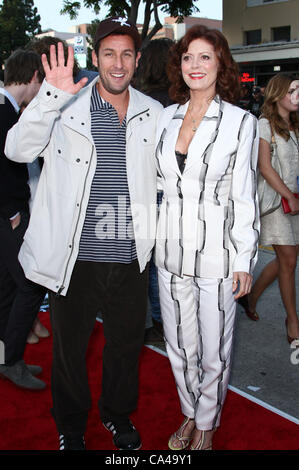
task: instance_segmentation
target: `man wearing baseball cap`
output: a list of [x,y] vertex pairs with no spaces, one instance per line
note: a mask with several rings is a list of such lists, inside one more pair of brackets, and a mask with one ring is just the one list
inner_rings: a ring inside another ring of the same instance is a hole
[[99,24],[95,36],[92,57],[100,75],[86,87],[86,77],[74,84],[72,72],[74,51],[70,48],[66,64],[62,44],[58,44],[58,52],[51,46],[49,64],[44,54],[42,60],[45,72],[45,79],[38,94],[9,133],[6,148],[8,158],[27,163],[39,156],[45,158],[29,225],[20,253],[20,261],[27,277],[50,290],[50,308],[53,336],[53,359],[52,376],[53,414],[60,437],[60,448],[66,450],[85,449],[84,435],[91,402],[85,356],[98,311],[102,311],[105,342],[103,355],[102,392],[99,403],[101,421],[112,434],[115,446],[122,450],[132,450],[141,448],[141,438],[128,416],[136,409],[138,396],[138,361],[143,342],[147,300],[147,266],[154,243],[156,215],[156,172],[154,158],[154,148],[156,124],[162,105],[132,88],[130,84],[138,62],[141,43],[137,28],[125,18],[107,18]]

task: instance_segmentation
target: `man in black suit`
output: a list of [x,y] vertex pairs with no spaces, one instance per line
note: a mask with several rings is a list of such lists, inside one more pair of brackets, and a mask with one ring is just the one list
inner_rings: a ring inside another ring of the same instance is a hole
[[40,57],[35,52],[18,50],[11,55],[5,64],[4,81],[4,88],[0,88],[0,340],[4,343],[5,351],[5,364],[0,364],[0,376],[10,380],[19,387],[39,390],[45,388],[45,383],[36,377],[41,371],[40,366],[26,365],[23,358],[27,337],[45,295],[44,288],[26,279],[22,268],[18,260],[18,255],[29,220],[29,208],[30,190],[28,184],[28,174],[27,165],[13,162],[7,159],[4,153],[5,142],[7,133],[12,126],[17,122],[20,109],[28,104],[39,90],[42,81]]

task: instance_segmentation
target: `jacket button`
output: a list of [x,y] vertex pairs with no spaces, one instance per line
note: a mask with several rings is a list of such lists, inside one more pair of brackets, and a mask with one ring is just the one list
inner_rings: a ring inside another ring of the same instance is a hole
[[144,138],[144,140],[143,138],[144,142],[147,142],[147,139]]
[[78,162],[79,164],[80,160],[79,157],[78,159],[77,157],[76,162]]
[[51,92],[49,91],[48,90],[46,94],[48,95],[46,96],[51,96]]
[[139,118],[141,122],[143,119],[142,117]]
[[61,150],[59,149],[58,148],[58,153],[61,154]]

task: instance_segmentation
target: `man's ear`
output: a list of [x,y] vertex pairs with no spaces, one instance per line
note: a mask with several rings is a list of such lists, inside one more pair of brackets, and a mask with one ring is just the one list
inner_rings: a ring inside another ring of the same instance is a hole
[[136,63],[136,69],[138,65],[138,63],[139,61],[141,56],[141,52],[139,50],[136,55],[136,61],[135,65]]
[[98,58],[96,53],[93,49],[92,52],[92,62],[95,67],[98,68]]
[[38,70],[36,70],[33,75],[31,80],[30,83],[39,83],[40,81],[38,75],[39,71],[38,73]]

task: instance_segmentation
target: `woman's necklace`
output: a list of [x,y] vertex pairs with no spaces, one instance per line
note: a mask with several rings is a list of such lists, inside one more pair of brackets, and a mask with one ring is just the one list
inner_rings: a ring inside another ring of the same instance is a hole
[[197,126],[196,123],[197,119],[195,119],[192,115],[190,110],[190,115],[192,124],[192,128],[191,128],[193,132],[196,132],[199,124]]
[[[194,109],[189,106],[188,110],[189,112],[192,124],[192,126],[191,128],[194,133],[196,132],[203,117],[207,108],[210,104],[214,97],[214,94],[212,97],[208,98],[207,102],[205,103],[200,107],[196,118],[194,116],[192,113]],[[198,121],[198,125],[197,123]]]

